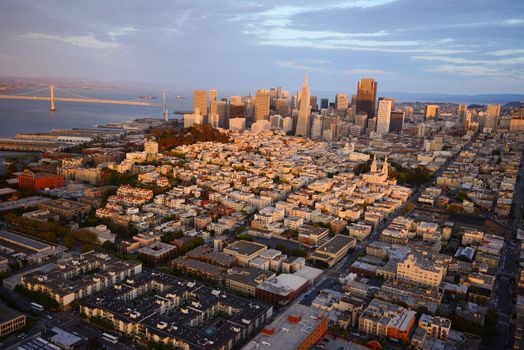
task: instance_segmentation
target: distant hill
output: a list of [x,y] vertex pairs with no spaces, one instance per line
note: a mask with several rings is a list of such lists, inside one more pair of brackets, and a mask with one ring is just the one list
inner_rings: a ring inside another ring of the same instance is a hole
[[447,102],[454,103],[477,104],[490,104],[497,103],[504,104],[512,102],[518,103],[518,101],[524,101],[524,94],[490,94],[468,95],[453,95],[449,94],[427,93],[394,92],[381,92],[379,96],[386,96],[396,98],[401,102]]
[[509,108],[518,108],[524,103],[520,101],[516,101],[514,102],[510,102],[505,104],[504,107]]
[[161,128],[153,129],[149,134],[155,137],[159,143],[159,147],[161,151],[171,150],[172,148],[183,145],[190,145],[199,142],[204,142],[211,141],[223,143],[227,143],[231,141],[227,135],[222,133],[208,124],[204,125],[197,125],[187,128]]

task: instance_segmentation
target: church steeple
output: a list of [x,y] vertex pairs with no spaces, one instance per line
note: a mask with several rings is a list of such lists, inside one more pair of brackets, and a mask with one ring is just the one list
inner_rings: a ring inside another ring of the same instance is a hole
[[375,173],[377,172],[377,168],[376,155],[374,155],[373,161],[371,165],[370,171],[371,173]]
[[388,163],[388,159],[386,155],[382,168],[382,174],[386,175],[387,177],[388,175],[388,167],[389,169]]

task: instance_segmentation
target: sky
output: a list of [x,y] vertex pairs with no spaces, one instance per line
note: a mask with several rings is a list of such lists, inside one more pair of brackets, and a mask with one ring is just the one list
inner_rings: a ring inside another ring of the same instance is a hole
[[498,93],[524,93],[524,0],[299,0],[260,1],[250,0],[157,0],[153,1],[115,0],[66,1],[54,0],[1,0],[0,8],[0,76],[82,80],[108,83],[123,82],[138,86],[167,87],[181,91],[218,88],[219,94],[255,92],[259,88],[281,86],[295,93],[302,84],[304,72],[308,72],[312,93],[335,92],[355,93],[359,78],[372,77],[378,81],[379,91],[393,91],[461,94]]

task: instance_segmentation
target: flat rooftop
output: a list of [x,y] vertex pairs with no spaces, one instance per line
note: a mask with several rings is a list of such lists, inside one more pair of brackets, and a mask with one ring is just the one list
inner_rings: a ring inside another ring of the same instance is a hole
[[229,250],[241,255],[248,256],[252,255],[259,251],[267,248],[267,246],[263,244],[241,240],[240,240],[224,248],[224,251]]
[[335,254],[346,247],[346,246],[356,242],[356,240],[354,237],[337,234],[331,239],[327,242],[318,248],[316,252],[325,252]]
[[[317,327],[319,327],[323,320],[327,317],[327,313],[321,310],[300,304],[296,304],[289,308],[278,318],[269,325],[251,341],[242,348],[242,350],[273,349],[295,349],[306,340]],[[290,319],[300,320],[297,322],[291,322]]]
[[26,248],[38,252],[50,249],[52,247],[47,244],[21,235],[6,231],[0,229],[0,241],[6,241],[13,244],[25,247]]
[[0,303],[0,324],[6,322],[23,315],[22,313],[2,303]]

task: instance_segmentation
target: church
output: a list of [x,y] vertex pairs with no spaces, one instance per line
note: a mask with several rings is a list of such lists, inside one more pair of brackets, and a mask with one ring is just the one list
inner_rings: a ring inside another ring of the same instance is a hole
[[391,184],[391,181],[388,181],[388,164],[387,155],[384,161],[382,167],[380,171],[378,171],[376,156],[374,156],[373,161],[371,165],[370,172],[363,175],[363,180],[368,183],[373,184],[384,184],[388,183]]

